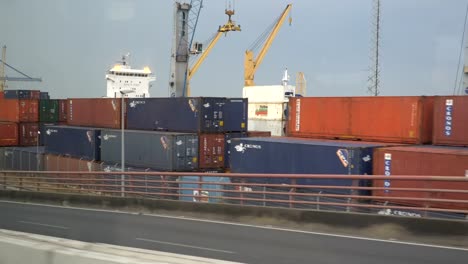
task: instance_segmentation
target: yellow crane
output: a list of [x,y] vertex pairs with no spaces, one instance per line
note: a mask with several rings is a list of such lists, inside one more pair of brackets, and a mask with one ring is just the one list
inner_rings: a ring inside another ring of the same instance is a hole
[[[278,33],[292,7],[292,4],[288,4],[280,16],[277,20],[273,28],[269,34],[261,50],[256,58],[254,58],[254,51],[251,49],[247,50],[245,54],[244,65],[244,74],[245,86],[254,86],[254,77],[256,70],[257,72],[258,67],[262,62],[267,52],[271,46],[273,41]],[[289,23],[290,25],[293,19],[289,16]]]
[[219,26],[218,30],[216,34],[212,40],[211,40],[206,49],[201,52],[199,49],[199,44],[195,44],[195,52],[200,51],[202,55],[194,62],[193,66],[189,69],[186,77],[187,97],[189,97],[191,93],[190,88],[190,82],[195,73],[197,72],[203,62],[209,54],[220,38],[222,34],[226,34],[231,31],[241,31],[241,27],[234,22],[231,18],[235,13],[234,10],[225,9],[225,13],[228,17],[228,21],[225,25]]

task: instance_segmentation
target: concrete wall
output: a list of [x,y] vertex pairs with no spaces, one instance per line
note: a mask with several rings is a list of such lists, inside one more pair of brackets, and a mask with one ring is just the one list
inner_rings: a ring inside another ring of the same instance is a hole
[[227,264],[235,262],[230,262],[197,257],[188,256],[162,252],[131,248],[102,244],[96,244],[39,235],[36,235],[0,229],[0,263],[5,264],[30,263],[41,264],[79,264],[83,263],[104,264],[130,263],[139,264],[159,263],[170,264],[226,263]]

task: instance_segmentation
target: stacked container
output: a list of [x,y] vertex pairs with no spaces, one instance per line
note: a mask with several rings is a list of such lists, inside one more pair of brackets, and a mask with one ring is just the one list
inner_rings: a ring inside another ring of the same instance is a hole
[[393,147],[378,149],[375,152],[373,173],[377,175],[383,175],[388,176],[388,180],[374,180],[374,186],[378,187],[389,188],[384,190],[377,190],[373,192],[373,196],[382,196],[381,201],[386,202],[385,197],[412,197],[429,199],[426,201],[415,201],[409,200],[389,201],[394,203],[422,207],[437,207],[453,209],[468,209],[468,204],[433,202],[428,200],[432,198],[440,199],[463,200],[468,200],[468,194],[436,192],[429,193],[425,192],[399,191],[391,190],[391,188],[406,188],[464,190],[468,192],[468,183],[464,182],[410,181],[392,180],[392,176],[397,175],[436,176],[457,176],[468,177],[468,149],[456,147],[421,146],[405,147]]
[[17,123],[9,122],[0,122],[0,147],[5,146],[14,146],[18,145],[19,141],[18,125]]
[[459,146],[468,146],[468,96],[444,96],[442,97],[436,97],[434,105],[434,126],[433,143],[436,145]]
[[121,128],[121,99],[111,98],[94,98],[90,99],[68,99],[67,124],[73,126],[84,126],[88,127],[111,128]]
[[434,97],[425,97],[409,96],[407,97],[325,97],[291,98],[289,104],[290,112],[288,126],[288,135],[298,137],[342,139],[350,139],[401,143],[420,144],[430,143],[432,139],[433,111]]

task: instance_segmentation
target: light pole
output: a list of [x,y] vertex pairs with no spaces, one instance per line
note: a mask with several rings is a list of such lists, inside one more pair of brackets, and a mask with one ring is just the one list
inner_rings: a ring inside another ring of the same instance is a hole
[[124,145],[125,141],[124,137],[125,121],[125,107],[126,107],[124,99],[125,95],[136,92],[133,90],[128,89],[126,90],[120,90],[121,96],[121,172],[122,170],[121,179],[121,197],[125,197],[125,174],[124,176],[125,168],[125,147]]
[[37,161],[36,164],[37,168],[36,166],[36,171],[39,171],[40,163],[39,146],[39,142],[40,134],[41,134],[39,130],[37,132],[37,137],[36,141],[37,139],[36,148],[36,157]]

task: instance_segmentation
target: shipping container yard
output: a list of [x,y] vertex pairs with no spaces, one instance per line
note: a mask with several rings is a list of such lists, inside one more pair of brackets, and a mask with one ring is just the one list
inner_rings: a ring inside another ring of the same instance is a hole
[[[126,98],[124,110],[121,105],[122,99],[100,98],[35,99],[36,93],[23,91],[8,92],[0,102],[3,110],[0,116],[0,140],[1,146],[0,169],[7,170],[92,171],[121,171],[122,132],[124,133],[125,151],[125,170],[130,171],[190,172],[212,172],[221,173],[219,177],[206,178],[208,189],[220,189],[213,194],[223,193],[228,198],[225,202],[238,203],[233,187],[212,184],[212,182],[231,182],[230,178],[222,177],[223,172],[241,173],[282,174],[385,175],[389,180],[301,179],[293,182],[286,178],[248,178],[245,187],[253,192],[244,196],[254,199],[246,204],[261,205],[256,201],[260,196],[277,201],[262,203],[268,206],[287,206],[288,195],[276,194],[288,190],[281,187],[268,188],[268,194],[255,194],[260,189],[254,184],[294,184],[305,187],[294,189],[300,193],[338,194],[382,197],[378,199],[360,199],[361,203],[439,208],[466,209],[466,205],[434,202],[392,200],[398,197],[468,199],[465,194],[447,194],[395,191],[390,188],[403,187],[468,190],[468,185],[457,183],[431,183],[391,180],[394,175],[449,176],[466,176],[468,169],[468,134],[464,132],[468,102],[467,97],[456,96],[448,97],[290,97],[288,103],[250,103],[247,98]],[[182,200],[211,202],[220,200],[212,198],[194,198],[187,194],[203,195],[198,191],[192,191],[194,177],[166,177],[181,189]],[[266,131],[254,131],[246,125],[266,121],[271,122],[275,120],[284,125],[285,136],[271,136],[277,132],[274,127]],[[154,176],[132,176],[129,189],[151,191],[153,187],[141,186],[142,179],[147,180]],[[329,203],[344,202],[345,198],[328,197],[321,200]],[[348,210],[347,206],[321,206],[325,210]],[[117,176],[102,176],[103,184],[117,181]],[[352,190],[352,186],[385,188],[380,190]],[[347,186],[351,189],[332,189],[325,186]],[[300,197],[296,200],[308,201],[306,197]],[[323,186],[314,189],[306,186]]]

